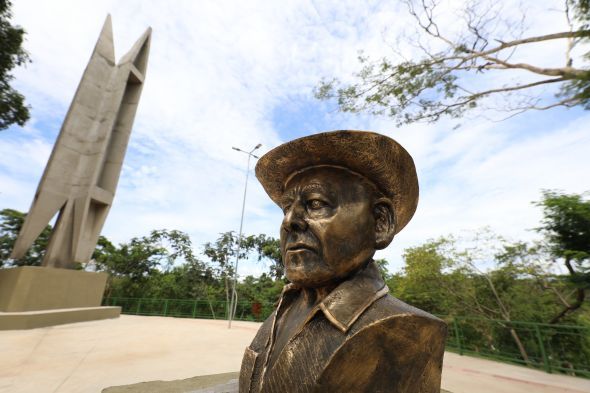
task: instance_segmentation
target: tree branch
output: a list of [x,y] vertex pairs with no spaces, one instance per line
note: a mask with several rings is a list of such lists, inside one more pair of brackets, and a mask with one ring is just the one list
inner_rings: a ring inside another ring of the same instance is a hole
[[[555,324],[568,314],[576,310],[581,307],[585,299],[585,292],[584,288],[576,288],[576,302],[566,307],[558,314],[549,321],[550,324]],[[565,257],[565,263],[566,267],[569,273],[573,276],[577,274],[571,264],[571,261],[569,257]]]
[[549,76],[561,76],[567,79],[577,79],[586,77],[590,74],[590,70],[578,69],[572,67],[548,68],[537,67],[526,63],[515,63],[515,64],[506,62],[495,57],[484,55],[479,56],[491,62],[504,66],[507,69],[523,69],[537,74]]
[[525,44],[535,43],[559,39],[574,38],[578,38],[590,36],[590,30],[578,30],[576,31],[568,31],[550,34],[519,39],[507,42],[503,42],[498,46],[489,50],[477,53],[479,56],[490,55],[508,48]]
[[556,78],[552,79],[548,79],[527,84],[522,85],[518,85],[510,87],[506,87],[488,90],[476,93],[471,93],[471,96],[475,96],[477,98],[483,96],[501,92],[507,92],[521,90],[541,85],[554,83],[561,82],[567,80],[566,78]]

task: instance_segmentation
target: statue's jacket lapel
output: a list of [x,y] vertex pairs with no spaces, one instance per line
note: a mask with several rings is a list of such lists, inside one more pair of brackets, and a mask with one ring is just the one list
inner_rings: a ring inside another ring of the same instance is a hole
[[[240,393],[358,392],[431,393],[439,389],[446,328],[444,322],[420,310],[414,308],[388,295],[388,291],[374,263],[370,263],[366,268],[334,289],[311,313],[301,328],[286,344],[274,362],[270,362],[271,353],[274,348],[276,321],[289,306],[292,298],[298,294],[298,287],[287,285],[282,294],[275,312],[264,322],[250,346],[246,350],[240,374]],[[408,386],[413,380],[421,383]]]

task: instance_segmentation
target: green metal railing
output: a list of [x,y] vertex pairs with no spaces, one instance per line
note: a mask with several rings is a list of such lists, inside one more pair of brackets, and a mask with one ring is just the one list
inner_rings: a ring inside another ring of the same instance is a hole
[[[130,314],[148,316],[164,316],[194,318],[209,319],[227,319],[227,305],[225,301],[221,301],[174,299],[138,298],[120,298],[114,297],[103,299],[103,305],[108,306],[120,306],[123,314]],[[272,303],[265,304],[261,303],[246,302],[242,301],[237,304],[235,316],[236,320],[263,322],[272,312],[274,307]]]
[[[555,372],[590,378],[590,327],[565,325],[555,325],[532,322],[493,320],[478,317],[450,316],[440,316],[450,326],[446,349],[462,355],[466,354],[538,368],[550,373]],[[104,298],[103,305],[120,306],[123,314],[213,319],[227,319],[226,301],[138,298],[113,298]],[[263,303],[244,301],[238,302],[235,320],[262,322],[271,314],[274,308],[273,303]]]
[[[542,369],[548,373],[557,372],[583,377],[590,378],[590,326],[556,325],[532,322],[493,320],[474,317],[454,316],[456,317],[441,317],[449,324],[449,335],[447,341],[447,349],[458,353],[478,356]],[[520,344],[520,350],[517,342],[517,338]]]

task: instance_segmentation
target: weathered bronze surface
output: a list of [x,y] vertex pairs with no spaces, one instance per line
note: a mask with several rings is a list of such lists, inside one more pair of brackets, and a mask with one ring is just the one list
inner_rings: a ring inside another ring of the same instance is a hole
[[353,131],[338,131],[314,135],[289,142],[274,149],[260,159],[255,173],[268,194],[285,211],[280,233],[282,255],[288,284],[283,291],[276,310],[264,323],[245,353],[240,373],[239,388],[241,393],[254,392],[350,392],[439,393],[445,339],[447,328],[444,322],[391,296],[372,258],[376,250],[387,247],[395,235],[409,222],[417,206],[418,184],[413,160],[404,148],[392,139],[376,133]]

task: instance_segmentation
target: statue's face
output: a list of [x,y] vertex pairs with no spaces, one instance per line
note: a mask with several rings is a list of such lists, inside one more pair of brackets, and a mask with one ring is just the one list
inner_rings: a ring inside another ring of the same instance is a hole
[[318,287],[336,283],[358,269],[370,258],[374,255],[376,242],[375,219],[373,213],[373,193],[369,186],[359,176],[341,169],[325,167],[320,167],[307,170],[293,177],[287,184],[281,203],[284,213],[280,234],[281,248],[287,280],[306,287]]

